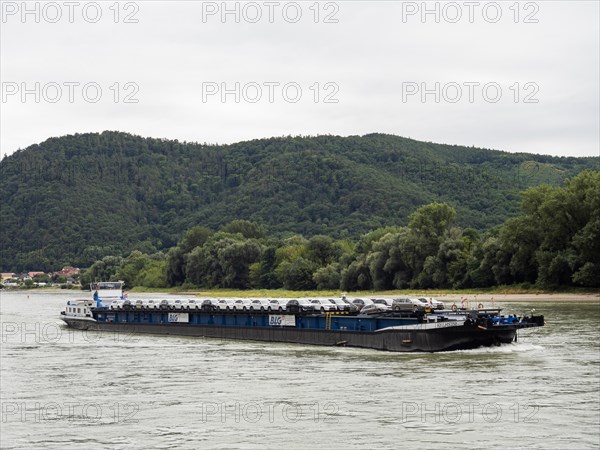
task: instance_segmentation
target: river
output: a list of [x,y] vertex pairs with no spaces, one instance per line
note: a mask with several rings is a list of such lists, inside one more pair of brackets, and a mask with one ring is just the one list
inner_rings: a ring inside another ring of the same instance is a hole
[[[58,318],[66,299],[90,296],[80,292],[1,291],[0,312],[2,335],[0,376],[2,411],[0,446],[4,449],[189,448],[410,448],[483,448],[600,449],[600,307],[599,303],[535,302],[536,312],[546,315],[546,327],[520,331],[518,342],[499,347],[442,353],[389,353],[370,350],[164,336],[84,332],[67,329]],[[526,313],[532,305],[521,303],[503,303],[506,312]]]

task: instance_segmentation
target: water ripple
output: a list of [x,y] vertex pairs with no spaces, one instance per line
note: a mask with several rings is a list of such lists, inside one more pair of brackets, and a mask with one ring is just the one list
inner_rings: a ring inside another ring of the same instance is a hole
[[[0,320],[35,332],[3,335],[1,368],[3,421],[0,447],[10,449],[39,448],[57,449],[136,448],[346,448],[477,448],[496,447],[534,449],[600,448],[600,329],[600,308],[594,304],[536,304],[536,310],[547,316],[547,327],[519,332],[519,342],[504,346],[443,353],[388,353],[362,349],[313,347],[291,344],[200,339],[170,336],[134,335],[132,340],[106,333],[73,333],[56,319],[66,297],[81,297],[78,293],[45,294],[2,293]],[[31,296],[23,309],[24,295]]]

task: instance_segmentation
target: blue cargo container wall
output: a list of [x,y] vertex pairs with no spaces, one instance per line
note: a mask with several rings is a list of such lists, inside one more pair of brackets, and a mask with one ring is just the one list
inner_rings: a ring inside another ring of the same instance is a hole
[[[127,323],[134,324],[161,324],[166,325],[184,322],[190,325],[204,325],[240,327],[264,327],[270,328],[287,325],[271,325],[269,318],[275,314],[259,313],[255,314],[249,313],[213,313],[180,311],[176,312],[156,311],[96,311],[95,318],[101,322]],[[328,317],[324,315],[287,315],[295,318],[295,328],[320,330],[357,331],[370,332],[384,328],[403,325],[410,325],[418,323],[418,318],[402,317],[377,318],[342,315],[332,315]],[[180,320],[181,316],[187,320]]]

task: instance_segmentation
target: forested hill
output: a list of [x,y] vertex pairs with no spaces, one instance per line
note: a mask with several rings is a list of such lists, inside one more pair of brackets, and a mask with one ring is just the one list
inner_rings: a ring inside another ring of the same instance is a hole
[[565,158],[524,154],[514,154],[484,149],[428,143],[390,135],[289,137],[256,140],[229,145],[211,145],[146,138],[118,132],[102,132],[52,138],[6,157],[0,163],[0,241],[2,270],[51,270],[66,264],[86,266],[106,255],[125,254],[134,249],[150,252],[175,245],[183,231],[199,224],[215,229],[235,219],[248,219],[264,224],[270,234],[323,234],[338,238],[358,236],[373,229],[388,225],[405,225],[409,214],[418,206],[435,201],[451,204],[458,213],[458,225],[484,229],[500,224],[518,211],[519,192],[530,186],[545,183],[556,185],[585,169],[600,170],[600,158]]

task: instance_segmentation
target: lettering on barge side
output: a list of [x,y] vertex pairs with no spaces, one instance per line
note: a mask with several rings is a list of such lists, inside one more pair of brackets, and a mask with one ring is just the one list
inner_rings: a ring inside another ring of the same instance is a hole
[[168,322],[171,323],[188,323],[189,321],[189,314],[187,313],[169,313],[168,316]]
[[269,326],[290,326],[294,327],[296,326],[295,317],[294,315],[269,315]]

